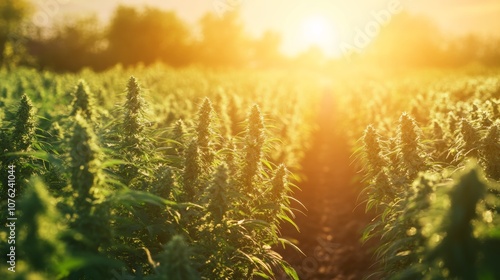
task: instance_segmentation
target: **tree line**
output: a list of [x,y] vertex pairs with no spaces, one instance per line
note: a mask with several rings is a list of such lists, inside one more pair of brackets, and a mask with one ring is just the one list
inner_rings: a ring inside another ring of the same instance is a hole
[[[211,13],[206,14],[197,22],[196,32],[174,12],[151,7],[139,8],[124,6],[117,7],[108,23],[104,27],[95,15],[79,17],[56,22],[49,27],[23,30],[22,25],[32,10],[27,2],[7,0],[0,7],[0,64],[26,64],[56,71],[77,71],[85,67],[97,70],[103,70],[118,64],[129,66],[140,64],[147,65],[160,62],[176,67],[180,67],[195,64],[213,67],[240,67],[244,65],[267,67],[279,64],[284,59],[280,52],[281,36],[276,32],[268,31],[258,38],[253,38],[246,33],[238,11],[230,11],[221,16]],[[22,51],[18,43],[14,49],[10,37],[18,38],[22,36]],[[15,10],[16,17],[8,16]],[[23,33],[13,37],[14,32]],[[3,29],[9,25],[10,29]]]
[[367,63],[392,67],[457,67],[473,63],[494,66],[500,66],[500,40],[496,38],[484,38],[473,34],[456,38],[450,38],[442,34],[430,19],[403,13],[395,16],[388,25],[383,27],[377,37],[361,48],[354,44],[351,52],[345,53],[339,58],[327,59],[319,47],[313,47],[294,57],[287,57],[281,51],[281,34],[274,31],[266,31],[259,37],[253,37],[248,34],[237,10],[227,12],[220,16],[212,13],[205,14],[194,27],[189,25],[174,12],[151,7],[139,8],[120,5],[106,24],[102,24],[95,15],[79,17],[58,21],[47,27],[23,28],[23,24],[31,15],[34,10],[27,1],[4,0],[0,4],[0,66],[9,67],[22,64],[60,72],[69,71],[78,71],[86,67],[98,71],[104,70],[118,64],[125,66],[144,65],[160,62],[175,67],[198,65],[213,68],[239,68],[243,67],[260,68],[300,66],[333,65],[339,61],[350,62],[354,56],[356,62]]

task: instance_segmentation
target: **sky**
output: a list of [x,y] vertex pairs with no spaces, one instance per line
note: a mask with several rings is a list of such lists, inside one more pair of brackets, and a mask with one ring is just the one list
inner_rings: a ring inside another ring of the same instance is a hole
[[392,16],[403,11],[426,16],[436,23],[444,34],[461,35],[473,32],[485,35],[500,35],[500,0],[347,0],[186,0],[31,0],[37,7],[34,20],[38,23],[46,23],[69,15],[71,17],[95,13],[104,22],[110,18],[118,4],[141,7],[146,5],[174,11],[184,20],[194,27],[201,16],[208,12],[222,15],[225,11],[238,7],[247,31],[254,36],[258,36],[266,30],[273,30],[282,33],[282,50],[289,54],[295,54],[304,50],[313,45],[317,45],[329,55],[339,54],[342,44],[353,45],[359,32],[376,34]]

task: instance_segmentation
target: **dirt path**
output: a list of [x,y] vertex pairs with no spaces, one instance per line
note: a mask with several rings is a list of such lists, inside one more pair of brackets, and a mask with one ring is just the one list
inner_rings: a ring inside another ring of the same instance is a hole
[[281,253],[288,260],[298,272],[301,279],[361,279],[372,271],[374,260],[371,253],[374,243],[361,244],[360,240],[362,231],[372,218],[372,214],[365,214],[364,205],[359,205],[358,198],[361,187],[352,181],[357,172],[351,164],[350,151],[345,138],[331,125],[335,122],[334,118],[326,119],[318,119],[319,128],[313,136],[313,143],[302,164],[306,180],[299,184],[302,190],[294,195],[307,207],[307,217],[299,214],[296,218],[296,222],[300,229],[301,234],[289,228],[283,228],[282,232],[285,236],[297,240],[299,246],[307,256],[307,258],[288,250]]

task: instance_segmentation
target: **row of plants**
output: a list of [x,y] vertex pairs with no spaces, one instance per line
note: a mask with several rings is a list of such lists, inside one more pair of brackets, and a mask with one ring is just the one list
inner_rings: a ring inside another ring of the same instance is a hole
[[[277,246],[295,246],[281,236],[280,227],[284,222],[292,224],[295,210],[291,208],[293,183],[297,178],[287,167],[297,170],[310,128],[306,120],[307,109],[301,110],[300,96],[296,94],[293,102],[265,98],[276,81],[269,81],[265,88],[246,88],[242,94],[230,93],[237,88],[229,84],[231,79],[197,72],[179,73],[163,69],[143,69],[144,80],[151,86],[147,95],[135,77],[130,77],[123,94],[117,94],[116,86],[128,70],[117,68],[100,76],[89,71],[79,74],[89,79],[97,90],[91,90],[88,83],[71,75],[57,75],[49,72],[39,73],[25,69],[12,72],[0,71],[2,107],[7,108],[1,118],[0,141],[1,193],[6,195],[8,173],[11,167],[16,171],[16,214],[19,218],[16,239],[16,273],[11,273],[2,261],[1,279],[249,279],[259,277],[272,280],[280,270],[293,279],[298,279],[296,272],[275,250]],[[9,228],[1,228],[1,252],[8,252]],[[280,97],[294,90],[281,85]],[[1,211],[0,220],[7,221],[7,211]],[[8,209],[5,198],[0,209]]]
[[[149,68],[124,69],[120,67],[98,74],[86,70],[76,74],[58,74],[19,68],[14,71],[0,70],[0,134],[1,195],[7,194],[9,172],[15,168],[18,224],[16,274],[10,273],[2,262],[1,279],[206,279],[228,279],[277,278],[280,270],[295,280],[299,277],[275,250],[278,245],[295,246],[280,236],[283,223],[293,224],[293,214],[303,209],[292,195],[315,120],[351,140],[365,187],[360,203],[379,214],[365,230],[364,239],[377,238],[379,245],[375,254],[377,271],[371,278],[420,279],[500,279],[495,262],[498,258],[500,234],[498,215],[500,167],[499,148],[500,81],[494,72],[476,73],[426,73],[401,80],[384,77],[363,77],[362,82],[314,73],[218,73],[196,69],[173,70],[157,64]],[[0,231],[1,251],[9,252],[9,227]],[[7,220],[8,211],[1,211],[0,219]],[[5,198],[0,209],[8,209]],[[316,191],[311,185],[305,192]]]
[[[373,99],[387,102],[367,110],[366,115],[376,115],[377,122],[367,126],[357,144],[358,148],[354,154],[362,170],[364,189],[363,197],[367,210],[373,210],[378,214],[365,231],[363,239],[376,238],[380,241],[375,253],[377,271],[368,278],[375,279],[500,279],[500,270],[497,264],[500,254],[500,219],[497,212],[500,201],[500,152],[499,115],[500,80],[495,76],[488,75],[479,77],[467,76],[450,81],[421,84],[418,90],[409,91],[407,85],[397,85],[399,89],[406,87],[404,92],[386,91]],[[398,110],[401,115],[395,119]],[[369,121],[364,119],[357,122]]]

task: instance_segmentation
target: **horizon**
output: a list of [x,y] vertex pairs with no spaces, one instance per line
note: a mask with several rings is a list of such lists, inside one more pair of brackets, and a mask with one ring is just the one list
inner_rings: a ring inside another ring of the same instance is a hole
[[[449,37],[463,36],[472,33],[482,36],[499,37],[500,18],[491,16],[500,13],[500,3],[490,0],[474,2],[463,0],[457,3],[447,0],[436,3],[426,0],[418,2],[412,2],[408,0],[377,0],[362,6],[360,0],[342,4],[340,1],[319,1],[307,2],[299,0],[266,2],[262,0],[251,1],[245,0],[193,0],[188,3],[179,1],[155,0],[112,0],[104,2],[96,0],[83,1],[71,0],[30,0],[36,7],[33,21],[51,23],[65,18],[95,14],[103,24],[107,23],[119,5],[132,6],[141,8],[148,6],[173,11],[194,30],[201,16],[210,13],[221,15],[235,6],[239,7],[241,19],[246,32],[252,36],[258,37],[268,30],[278,32],[282,36],[281,49],[285,55],[297,55],[315,46],[319,47],[324,54],[331,58],[340,57],[347,46],[353,46],[365,30],[373,30],[374,38],[394,15],[404,12],[425,16],[434,23],[441,33]],[[44,17],[39,17],[40,11]]]

